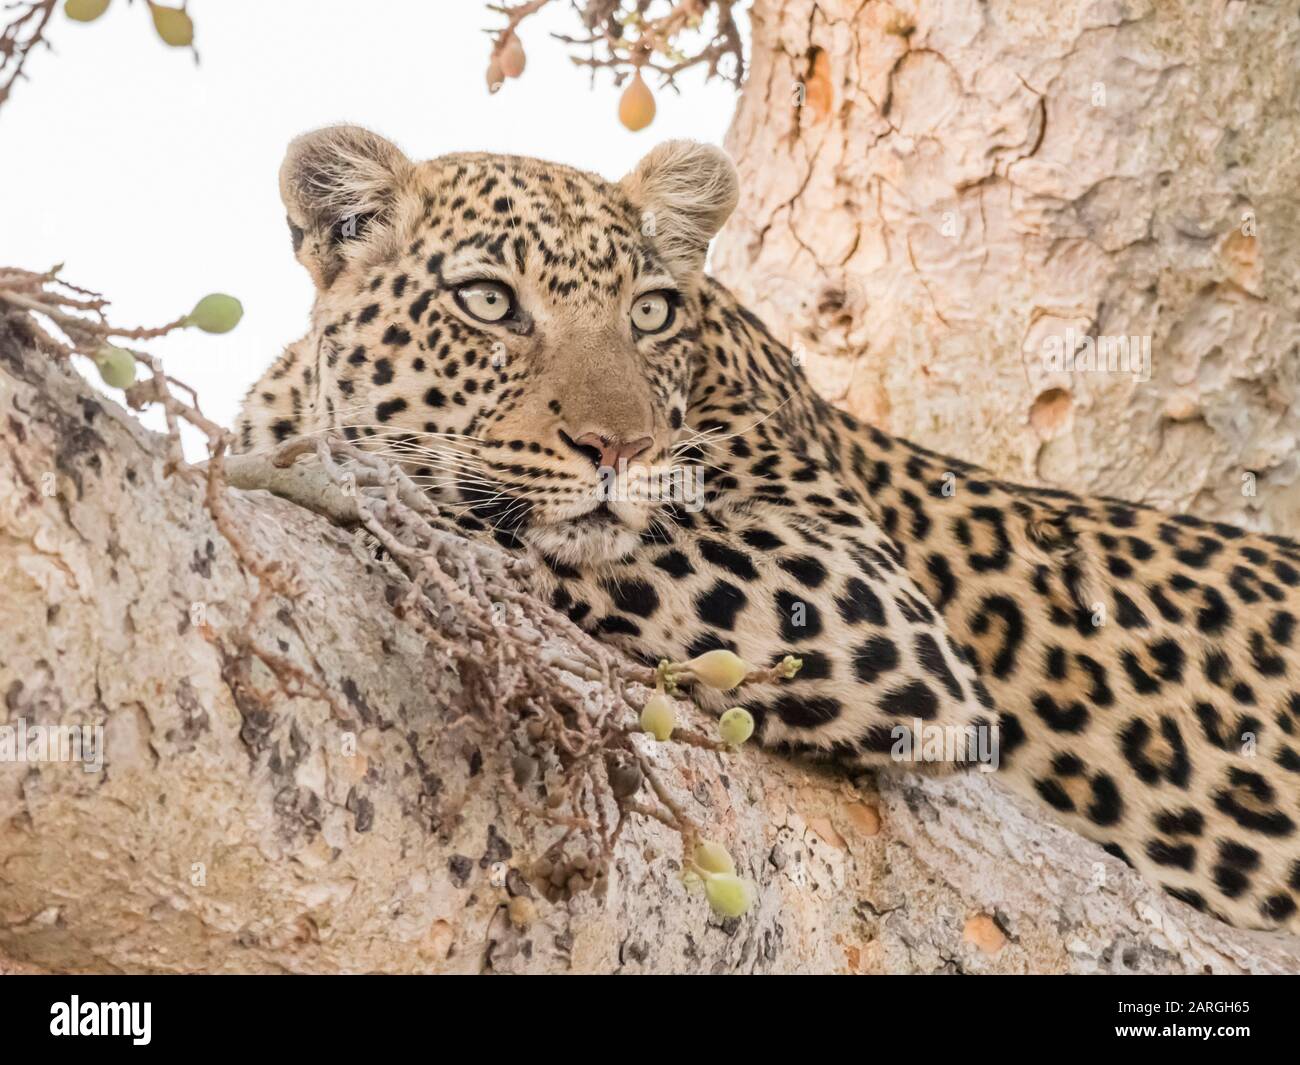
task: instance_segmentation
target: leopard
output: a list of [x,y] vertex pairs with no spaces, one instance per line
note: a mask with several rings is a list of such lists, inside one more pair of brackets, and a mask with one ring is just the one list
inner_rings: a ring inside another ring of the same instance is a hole
[[[977,766],[1128,865],[1181,903],[1236,926],[1300,932],[1300,545],[1293,539],[1118,498],[1017,483],[864,422],[818,395],[792,350],[705,268],[710,245],[741,197],[739,173],[722,148],[689,140],[660,143],[618,182],[560,164],[495,153],[454,153],[415,163],[388,139],[357,126],[328,126],[291,142],[279,174],[294,254],[315,283],[309,326],[249,391],[234,430],[238,452],[268,452],[301,435],[332,431],[394,460],[436,503],[450,530],[530,559],[532,593],[595,637],[644,662],[685,661],[723,648],[758,670],[797,658],[798,672],[699,697],[707,711],[743,706],[763,747],[857,771],[963,772]],[[934,745],[929,758],[904,758],[899,743],[921,735],[992,735],[995,759],[958,744]]]

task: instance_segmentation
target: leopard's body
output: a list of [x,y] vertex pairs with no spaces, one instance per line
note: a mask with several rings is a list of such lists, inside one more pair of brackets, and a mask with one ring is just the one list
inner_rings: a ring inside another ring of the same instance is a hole
[[[1188,903],[1240,925],[1300,930],[1300,544],[1121,501],[1016,485],[863,424],[817,397],[782,344],[701,269],[708,241],[735,201],[735,173],[715,149],[667,144],[619,185],[557,165],[489,155],[452,156],[415,166],[375,135],[345,128],[307,136],[292,148],[281,179],[297,249],[320,288],[310,329],[251,390],[239,428],[241,448],[256,450],[328,425],[402,460],[442,503],[459,529],[536,557],[539,593],[585,628],[651,662],[725,646],[764,666],[793,653],[805,663],[795,680],[742,691],[765,745],[821,752],[852,766],[891,765],[897,725],[975,728],[998,722],[1000,777]],[[638,440],[632,469],[671,466],[702,474],[700,503],[596,499],[602,459]],[[489,323],[469,312],[464,286],[486,279],[510,291],[510,317]],[[669,326],[647,333],[629,323],[629,308],[648,289],[672,293]]]

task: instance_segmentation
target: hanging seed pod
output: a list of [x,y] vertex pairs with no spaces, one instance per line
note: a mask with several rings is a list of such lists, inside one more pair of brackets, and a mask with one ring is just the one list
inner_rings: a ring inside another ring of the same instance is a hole
[[522,44],[517,36],[512,33],[499,51],[499,61],[501,72],[508,78],[517,78],[521,76],[526,66],[526,57]]
[[67,0],[64,10],[67,17],[75,21],[88,22],[95,20],[105,13],[109,5],[109,0]]
[[193,43],[194,27],[191,18],[185,11],[150,2],[150,8],[155,28],[161,39],[171,47],[188,47]]
[[655,117],[656,107],[654,97],[650,89],[645,84],[638,69],[619,99],[619,119],[626,128],[634,132],[647,127]]

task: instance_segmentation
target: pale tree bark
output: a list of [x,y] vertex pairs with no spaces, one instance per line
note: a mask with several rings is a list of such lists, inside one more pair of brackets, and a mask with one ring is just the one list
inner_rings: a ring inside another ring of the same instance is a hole
[[[170,468],[171,446],[51,358],[32,350],[0,323],[0,729],[101,726],[102,766],[48,760],[0,764],[0,971],[475,972],[1300,972],[1300,948],[1289,938],[1233,930],[1166,898],[1086,841],[1045,821],[986,777],[846,779],[749,749],[733,753],[635,738],[675,806],[727,845],[757,889],[757,903],[742,919],[720,920],[681,879],[680,837],[661,821],[634,815],[618,838],[607,877],[566,900],[543,898],[535,864],[561,830],[525,814],[508,784],[507,737],[478,732],[464,720],[493,721],[414,617],[410,580],[327,519],[266,491],[225,489],[230,529],[217,528],[201,477]],[[298,571],[298,595],[275,600],[251,635],[301,681],[282,687],[264,664],[243,671],[240,641],[256,585],[239,559],[252,552]],[[580,662],[581,648],[550,635],[528,653]],[[579,708],[597,703],[595,685],[575,679]],[[454,610],[438,620],[446,639],[463,639]],[[537,787],[524,786],[522,799],[539,805]]]
[[[742,173],[742,204],[714,250],[715,270],[807,357],[807,370],[824,394],[881,427],[1018,479],[1137,499],[1281,533],[1300,529],[1297,387],[1300,371],[1300,26],[1290,5],[1218,0],[990,0],[754,0],[752,67],[728,141]],[[1077,338],[1150,337],[1151,380],[1137,372],[1065,372],[1046,358],[1069,331]]]

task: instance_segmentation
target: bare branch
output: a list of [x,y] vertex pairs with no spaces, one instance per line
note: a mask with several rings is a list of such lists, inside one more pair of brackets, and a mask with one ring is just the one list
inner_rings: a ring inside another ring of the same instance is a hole
[[7,101],[16,82],[24,76],[24,67],[29,56],[42,45],[50,47],[43,37],[58,0],[32,0],[28,2],[14,5],[19,12],[0,31],[0,108]]
[[[574,49],[588,52],[571,56],[575,65],[592,70],[609,69],[617,86],[638,69],[659,74],[661,86],[677,90],[676,75],[702,65],[708,78],[723,76],[739,88],[745,71],[743,41],[733,13],[739,0],[571,0],[585,32],[575,35],[556,33],[551,36]],[[487,9],[506,18],[506,26],[490,31],[495,37],[490,71],[499,71],[498,58],[526,20],[547,6],[550,0],[531,0],[510,6],[489,4]]]

